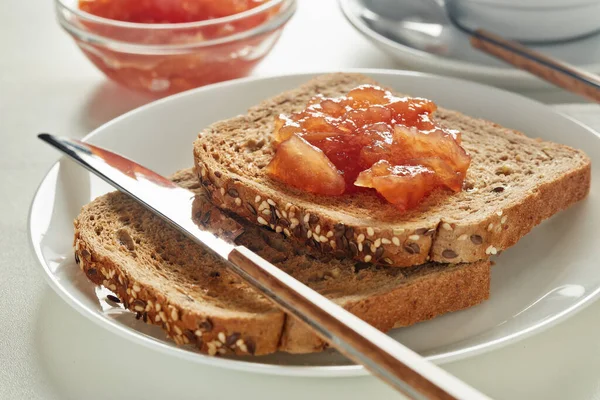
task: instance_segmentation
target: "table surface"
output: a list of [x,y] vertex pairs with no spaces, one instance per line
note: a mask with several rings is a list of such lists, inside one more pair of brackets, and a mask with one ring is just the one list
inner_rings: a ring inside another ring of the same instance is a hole
[[[130,92],[107,81],[83,56],[55,22],[51,0],[9,1],[0,2],[2,24],[0,66],[0,186],[3,190],[0,224],[0,398],[73,398],[172,398],[243,399],[326,399],[399,398],[396,394],[374,378],[320,379],[272,377],[214,369],[173,359],[141,347],[101,329],[69,307],[46,285],[42,271],[29,250],[26,221],[30,201],[38,184],[49,167],[58,157],[56,152],[38,142],[34,135],[42,130],[80,137],[109,120],[150,100],[148,96]],[[494,352],[444,366],[450,372],[491,396],[500,399],[600,399],[600,343],[597,332],[600,327],[600,304],[595,304],[563,323],[540,334]],[[315,11],[316,0],[302,0],[297,13],[274,50],[255,72],[259,75],[362,67],[377,68],[398,68],[391,60],[359,36],[343,19],[333,0],[319,2],[320,12]],[[598,105],[580,105],[560,106],[565,111],[600,128],[600,118],[590,119],[600,114]],[[550,103],[569,103],[582,101],[572,95],[557,90],[530,92],[525,95]]]

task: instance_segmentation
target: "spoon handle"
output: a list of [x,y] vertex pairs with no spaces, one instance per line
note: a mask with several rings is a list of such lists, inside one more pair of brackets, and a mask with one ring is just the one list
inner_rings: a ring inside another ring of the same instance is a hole
[[471,45],[474,47],[541,78],[562,88],[600,103],[600,76],[590,73],[571,65],[544,55],[513,41],[505,39],[483,29],[472,32]]

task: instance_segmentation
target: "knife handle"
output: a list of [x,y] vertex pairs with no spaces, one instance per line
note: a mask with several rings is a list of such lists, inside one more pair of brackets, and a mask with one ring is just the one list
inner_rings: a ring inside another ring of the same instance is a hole
[[472,46],[515,66],[569,91],[600,103],[600,77],[569,64],[557,60],[530,49],[516,42],[508,40],[482,29],[473,31],[470,41]]
[[375,328],[264,260],[248,249],[239,245],[230,254],[228,258],[232,264],[234,271],[269,297],[286,312],[301,321],[348,358],[362,365],[397,390],[413,399],[489,399],[487,397]]

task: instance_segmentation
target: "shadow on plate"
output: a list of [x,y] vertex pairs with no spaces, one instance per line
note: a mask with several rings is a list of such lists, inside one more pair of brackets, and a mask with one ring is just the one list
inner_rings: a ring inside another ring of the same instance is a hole
[[349,399],[364,398],[370,394],[380,398],[389,398],[394,392],[385,385],[373,378],[365,377],[318,379],[261,375],[217,368],[188,361],[149,350],[122,338],[100,327],[80,315],[49,288],[43,294],[36,321],[35,336],[35,350],[39,355],[40,365],[64,398],[106,399],[111,398],[146,399],[150,398],[207,399],[227,399],[242,394],[259,394],[262,399],[280,399],[283,392],[287,400],[311,398],[330,398],[334,395]]
[[97,86],[94,92],[83,106],[80,114],[82,119],[81,124],[90,132],[107,122],[127,112],[158,99],[162,96],[133,91],[108,80]]

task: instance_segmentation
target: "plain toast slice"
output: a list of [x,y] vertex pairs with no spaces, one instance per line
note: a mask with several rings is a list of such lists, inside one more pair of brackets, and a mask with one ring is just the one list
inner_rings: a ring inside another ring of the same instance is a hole
[[463,145],[472,158],[462,192],[455,194],[440,191],[430,196],[416,210],[403,214],[371,192],[338,196],[318,196],[287,186],[267,177],[265,168],[275,154],[271,144],[275,117],[281,113],[288,114],[303,109],[314,95],[339,96],[362,84],[378,84],[364,75],[337,73],[318,77],[300,87],[269,99],[250,109],[247,114],[213,124],[200,133],[194,147],[195,166],[199,177],[215,204],[299,242],[314,247],[338,257],[395,266],[409,266],[421,264],[429,260],[448,263],[471,262],[487,258],[513,245],[537,224],[585,197],[589,191],[591,175],[590,159],[582,152],[563,145],[537,140],[490,122],[441,108],[434,115],[442,125],[462,131]]
[[[229,271],[221,261],[188,239],[124,194],[114,192],[98,198],[84,207],[75,221],[75,260],[90,280],[110,290],[145,322],[160,325],[177,344],[189,344],[208,354],[266,354],[278,351],[301,353],[320,351],[328,346],[311,331],[284,313]],[[378,328],[386,331],[394,327],[410,325],[449,312],[473,306],[488,298],[490,278],[490,261],[460,265],[445,265],[431,264],[405,269],[388,268],[347,260],[339,261],[330,256],[307,253],[303,246],[294,246],[279,235],[259,228],[240,218],[236,220],[217,209],[200,195],[196,197],[194,212],[196,220],[252,249],[298,279]],[[190,168],[176,174],[173,180],[183,187],[200,194],[200,184]]]

